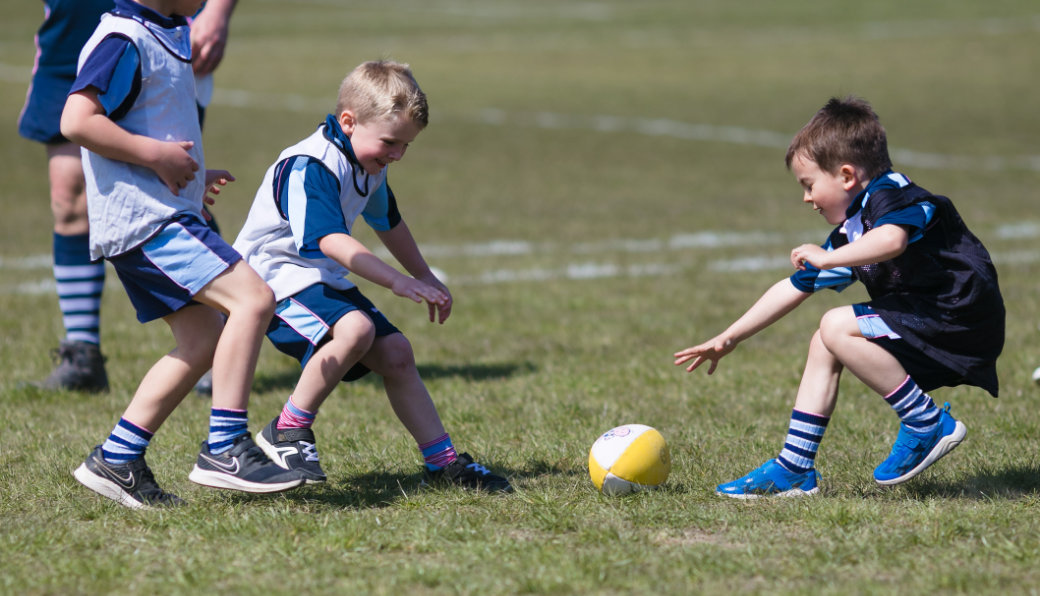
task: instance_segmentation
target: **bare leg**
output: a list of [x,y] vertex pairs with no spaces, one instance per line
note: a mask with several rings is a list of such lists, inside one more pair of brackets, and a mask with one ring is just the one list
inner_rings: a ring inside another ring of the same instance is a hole
[[355,365],[372,346],[375,331],[371,319],[359,311],[352,311],[338,320],[330,332],[331,339],[321,346],[308,361],[293,392],[293,402],[297,407],[310,412],[317,412],[321,405],[351,367]]
[[818,329],[814,334],[811,340],[805,367],[798,391],[794,408],[799,411],[820,416],[830,417],[836,405],[839,382],[843,367],[833,354],[827,350],[821,338],[821,333]]
[[[196,294],[196,300],[225,312],[228,316],[220,335],[212,361],[213,375],[213,407],[219,409],[243,410],[247,408],[261,343],[274,311],[273,293],[264,281],[243,261],[239,261]],[[189,384],[188,389],[199,379],[197,375]]]
[[829,310],[821,320],[820,336],[826,349],[858,378],[874,391],[883,396],[887,395],[902,384],[907,376],[907,372],[895,357],[882,347],[864,337],[860,330],[852,306],[846,306]]
[[51,211],[54,217],[54,232],[67,236],[84,234],[88,232],[87,202],[85,192],[85,182],[79,146],[69,143],[47,145]]
[[187,394],[196,380],[207,370],[213,358],[214,349],[220,335],[222,318],[218,312],[208,307],[199,305],[186,307],[164,318],[172,330],[177,346],[152,366],[141,382],[131,402],[123,414],[123,418],[153,433],[157,430]]
[[431,397],[418,373],[410,343],[403,334],[396,333],[375,339],[371,349],[360,361],[374,372],[382,376],[386,393],[394,412],[418,444],[423,444],[443,436],[446,432]]

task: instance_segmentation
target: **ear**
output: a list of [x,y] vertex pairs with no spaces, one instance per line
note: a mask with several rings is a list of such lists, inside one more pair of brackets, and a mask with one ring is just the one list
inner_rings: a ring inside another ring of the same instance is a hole
[[841,180],[844,191],[850,191],[855,188],[862,185],[864,177],[862,170],[854,165],[846,163],[841,165],[839,169],[838,174]]
[[349,137],[352,133],[357,123],[357,120],[354,114],[351,110],[345,110],[339,114],[338,121],[344,134]]

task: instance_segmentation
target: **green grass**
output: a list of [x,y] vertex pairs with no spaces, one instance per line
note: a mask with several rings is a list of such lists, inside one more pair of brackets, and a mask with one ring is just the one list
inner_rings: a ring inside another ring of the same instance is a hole
[[[1030,373],[1040,362],[1036,281],[1040,271],[1040,220],[1036,207],[1040,84],[1034,74],[1040,15],[1031,1],[723,2],[392,1],[379,3],[256,0],[239,5],[206,128],[207,164],[238,176],[216,209],[225,230],[237,233],[263,172],[282,148],[311,132],[332,104],[339,80],[361,60],[386,56],[411,63],[431,101],[431,123],[390,176],[405,217],[433,264],[447,273],[457,306],[445,326],[429,326],[423,309],[365,284],[364,290],[412,340],[421,370],[457,445],[513,479],[518,493],[502,497],[418,490],[418,453],[373,378],[336,389],[316,425],[328,484],[275,496],[242,495],[200,488],[186,479],[205,431],[209,403],[190,395],[157,435],[148,459],[162,485],[190,502],[180,510],[140,513],[121,508],[79,486],[70,473],[111,429],[147,368],[172,345],[164,324],[139,325],[113,273],[105,295],[102,334],[113,389],[108,395],[47,394],[25,385],[50,371],[48,353],[63,333],[54,295],[47,290],[50,219],[43,149],[18,137],[14,127],[28,81],[39,3],[17,3],[0,23],[0,119],[9,125],[0,143],[0,203],[6,215],[0,242],[0,412],[5,426],[0,441],[0,593],[352,593],[398,594],[615,593],[1036,593],[1040,547],[1040,425]],[[1007,344],[999,365],[1003,392],[997,401],[969,387],[936,391],[970,430],[963,446],[906,486],[881,490],[870,477],[897,433],[895,418],[881,400],[848,375],[818,461],[824,480],[819,498],[739,503],[714,497],[714,485],[746,473],[779,450],[813,326],[827,308],[864,299],[861,288],[818,296],[727,358],[714,376],[687,375],[671,365],[671,352],[715,335],[786,271],[781,260],[797,243],[822,240],[829,227],[800,202],[800,190],[783,167],[783,143],[831,96],[852,93],[871,99],[886,125],[898,168],[932,191],[949,195],[995,256],[1008,309]],[[628,421],[656,426],[668,440],[675,465],[667,485],[655,493],[612,500],[595,493],[586,472],[587,450],[601,431]],[[254,430],[279,411],[299,368],[265,344],[250,411]],[[760,134],[758,143],[718,140],[732,130]],[[736,260],[763,265],[779,257],[781,265],[726,273]],[[745,240],[737,244],[695,243],[731,233]],[[495,242],[522,243],[522,252],[494,251]],[[706,138],[679,135],[698,125]]]

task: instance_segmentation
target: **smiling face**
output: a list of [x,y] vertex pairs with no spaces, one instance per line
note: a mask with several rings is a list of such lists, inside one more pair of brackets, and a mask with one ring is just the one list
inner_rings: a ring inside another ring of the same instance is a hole
[[803,153],[799,153],[791,160],[791,169],[803,190],[803,202],[809,203],[830,225],[837,225],[845,221],[846,211],[853,200],[870,180],[864,181],[861,170],[849,164],[842,164],[834,174],[821,169],[818,164]]
[[388,164],[402,159],[408,146],[423,129],[403,112],[395,112],[385,118],[379,118],[363,123],[358,121],[352,111],[346,110],[339,115],[339,122],[343,131],[349,138],[355,155],[365,172],[371,175],[376,175],[385,168]]

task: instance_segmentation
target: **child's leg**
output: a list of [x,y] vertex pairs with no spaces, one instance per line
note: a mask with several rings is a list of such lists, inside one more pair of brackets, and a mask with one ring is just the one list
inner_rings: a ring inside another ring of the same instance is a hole
[[200,302],[215,307],[228,315],[217,343],[212,363],[213,373],[213,408],[227,410],[246,410],[257,363],[261,342],[274,311],[273,293],[264,281],[243,261],[239,261],[214,279],[195,295],[195,299]]
[[195,380],[209,367],[220,330],[221,315],[209,307],[196,305],[185,307],[165,317],[176,340],[176,348],[156,362],[142,380],[131,402],[103,445],[96,448],[74,474],[78,481],[98,493],[131,508],[161,507],[182,504],[179,498],[162,490],[156,482],[143,457],[153,435],[187,394]]
[[915,476],[961,443],[966,433],[966,427],[948,413],[949,408],[941,409],[936,406],[929,395],[920,389],[895,356],[866,337],[853,306],[834,309],[825,314],[821,323],[821,337],[829,351],[869,387],[882,395],[901,420],[900,432],[889,456],[874,472],[876,481],[884,485],[898,484]]
[[308,360],[294,389],[291,399],[294,406],[310,413],[316,413],[321,405],[331,392],[341,381],[349,369],[355,365],[371,348],[375,332],[371,319],[363,313],[355,310],[347,313],[337,321],[329,332],[330,339],[324,343]]
[[433,401],[418,372],[410,343],[402,333],[395,333],[374,339],[372,349],[360,361],[372,371],[382,376],[385,390],[394,412],[416,442],[424,460],[424,482],[430,484],[443,484],[496,493],[510,493],[514,490],[507,478],[495,474],[474,460],[466,453],[457,453],[449,435],[445,430]]
[[364,365],[383,378],[384,387],[392,408],[399,419],[418,444],[422,445],[440,439],[446,432],[432,399],[416,368],[413,352],[410,343],[402,333],[395,333],[375,339],[369,352],[360,360]]
[[70,143],[47,145],[50,201],[54,222],[53,252],[54,276],[66,335],[58,351],[60,358],[58,366],[44,382],[43,387],[50,389],[64,388],[91,391],[103,391],[108,389],[108,380],[100,350],[100,307],[105,278],[105,264],[101,261],[91,261],[89,253],[88,225],[84,177],[79,147]]
[[221,318],[218,312],[206,306],[197,305],[185,307],[163,318],[175,336],[176,347],[152,366],[141,382],[131,402],[124,413],[123,418],[135,425],[154,433],[188,393],[197,379],[205,372],[213,358],[214,348],[221,334]]

